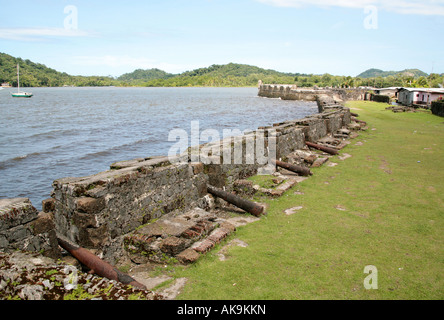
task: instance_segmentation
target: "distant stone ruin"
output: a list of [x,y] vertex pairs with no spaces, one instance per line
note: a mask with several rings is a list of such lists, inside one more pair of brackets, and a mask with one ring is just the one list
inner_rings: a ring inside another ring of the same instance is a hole
[[318,101],[318,98],[323,97],[324,101],[327,97],[334,103],[330,103],[330,105],[334,105],[337,103],[343,103],[350,100],[366,100],[366,90],[358,88],[320,88],[316,87],[312,88],[299,88],[295,85],[277,84],[263,84],[261,80],[258,85],[258,96],[269,98],[279,98],[285,100]]

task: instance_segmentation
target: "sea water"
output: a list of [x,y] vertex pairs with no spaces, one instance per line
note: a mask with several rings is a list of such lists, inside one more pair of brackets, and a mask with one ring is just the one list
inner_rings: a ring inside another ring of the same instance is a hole
[[41,201],[50,197],[53,181],[60,178],[85,176],[108,170],[111,163],[119,161],[167,154],[174,142],[168,140],[169,132],[174,129],[182,129],[190,133],[192,122],[199,121],[199,130],[214,129],[219,131],[222,138],[224,129],[237,130],[254,130],[261,126],[267,126],[277,122],[298,119],[317,112],[317,103],[263,98],[257,97],[257,88],[122,88],[118,87],[94,88],[26,88],[35,95],[31,98],[12,98],[8,89],[0,91],[0,198],[29,197],[36,208],[41,208]]

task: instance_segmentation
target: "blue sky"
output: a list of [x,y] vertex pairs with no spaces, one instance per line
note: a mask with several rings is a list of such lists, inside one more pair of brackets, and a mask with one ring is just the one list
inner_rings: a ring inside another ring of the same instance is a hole
[[402,70],[408,68],[418,68],[426,72],[444,73],[444,0],[335,0],[134,0],[130,1],[74,0],[44,0],[22,1],[0,0],[0,52],[42,63],[54,69],[74,75],[109,75],[116,76],[138,69],[158,68],[174,74],[214,64],[243,63],[285,72],[345,75],[355,76],[369,68],[373,67],[385,70]]

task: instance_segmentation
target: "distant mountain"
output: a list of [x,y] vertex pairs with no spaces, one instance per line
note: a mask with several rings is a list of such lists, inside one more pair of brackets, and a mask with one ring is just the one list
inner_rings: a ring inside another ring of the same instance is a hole
[[143,80],[147,81],[157,79],[166,79],[176,76],[173,74],[171,74],[159,69],[155,68],[151,69],[146,69],[148,70],[138,69],[130,73],[128,73],[124,74],[117,78],[117,80],[124,81],[139,80]]
[[125,81],[140,80],[144,80],[146,81],[158,79],[166,79],[175,78],[208,76],[217,77],[247,77],[252,75],[263,76],[295,76],[295,74],[289,73],[284,73],[273,70],[265,69],[258,67],[244,64],[228,63],[230,64],[220,65],[215,64],[204,68],[200,68],[174,75],[158,69],[148,69],[146,70],[138,69],[130,73],[127,73],[117,78],[117,80]]
[[252,75],[273,76],[295,76],[295,74],[289,73],[284,73],[273,70],[260,68],[260,67],[243,64],[230,63],[223,65],[216,65],[216,64],[206,68],[201,68],[190,71],[184,72],[179,76],[189,76],[189,77],[206,75],[215,76],[247,77]]
[[384,78],[390,76],[400,75],[411,76],[415,78],[417,78],[423,76],[427,78],[428,74],[418,69],[406,69],[402,71],[385,71],[378,69],[373,68],[365,71],[357,76],[359,78],[371,78],[382,77]]
[[152,69],[144,70],[138,69],[131,73],[124,74],[116,80],[123,81],[122,85],[137,85],[155,87],[169,86],[167,87],[186,86],[231,86],[235,87],[244,86],[256,86],[260,79],[267,83],[293,83],[296,74],[279,72],[274,70],[265,69],[258,67],[244,64],[230,63],[223,65],[219,65],[215,64],[204,68],[200,68],[174,75],[158,69]]

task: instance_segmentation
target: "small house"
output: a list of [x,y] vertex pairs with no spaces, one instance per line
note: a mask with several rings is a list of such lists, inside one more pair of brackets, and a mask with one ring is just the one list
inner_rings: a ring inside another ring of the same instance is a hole
[[432,101],[444,98],[444,88],[400,88],[398,95],[398,103],[408,106],[415,104],[416,105],[430,105]]

